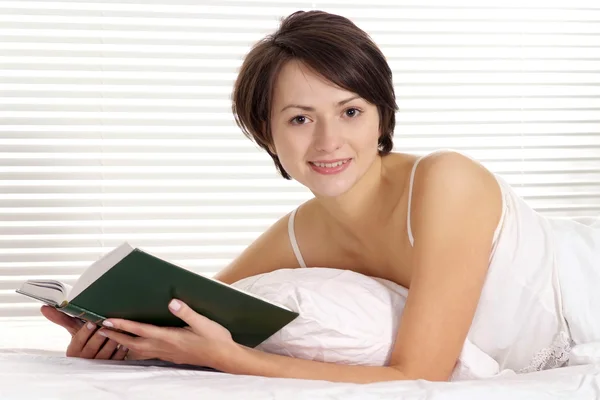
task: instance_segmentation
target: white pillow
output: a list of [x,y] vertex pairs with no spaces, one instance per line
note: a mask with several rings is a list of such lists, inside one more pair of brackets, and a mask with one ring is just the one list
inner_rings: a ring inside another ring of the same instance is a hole
[[[397,331],[408,293],[406,289],[396,283],[346,270],[326,268],[297,268],[276,270],[272,272],[246,278],[237,282],[233,286],[283,305],[300,314],[296,319],[261,344],[257,348],[266,352],[311,360],[342,364],[381,366],[389,364]],[[500,372],[498,362],[467,340],[450,380],[477,379],[496,375]]]
[[287,307],[300,314],[296,319],[257,347],[263,351],[306,359],[337,363],[383,366],[389,362],[401,312],[404,307],[407,291],[393,282],[366,276],[352,271],[326,268],[278,269],[272,272],[246,278],[232,285]]

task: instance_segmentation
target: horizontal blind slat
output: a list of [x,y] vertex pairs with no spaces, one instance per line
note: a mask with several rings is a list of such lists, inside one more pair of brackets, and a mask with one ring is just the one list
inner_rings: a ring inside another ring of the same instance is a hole
[[186,0],[134,2],[73,0],[69,1],[5,1],[0,4],[0,274],[0,318],[39,316],[39,305],[14,293],[14,287],[27,278],[56,277],[72,283],[85,267],[125,239],[200,273],[213,274],[228,263],[268,226],[313,194],[296,182],[280,179],[269,156],[242,135],[231,116],[230,95],[237,71],[252,43],[276,29],[280,16],[311,6],[349,16],[379,44],[392,69],[399,108],[395,138],[396,149],[421,155],[440,147],[461,150],[503,177],[534,209],[547,216],[591,218],[600,215],[600,40],[600,4],[591,0],[572,0],[481,2],[462,0],[375,0],[367,5],[357,0],[329,0],[315,3],[280,0]]

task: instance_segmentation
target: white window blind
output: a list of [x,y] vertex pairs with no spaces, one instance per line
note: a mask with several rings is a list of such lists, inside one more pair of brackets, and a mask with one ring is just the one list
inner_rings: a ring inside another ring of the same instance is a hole
[[600,5],[594,0],[527,1],[405,0],[379,1],[194,1],[190,0],[82,1],[0,1],[0,318],[25,319],[38,315],[39,304],[13,293],[23,279],[49,277],[72,283],[86,266],[124,240],[209,276],[224,266],[269,225],[312,195],[297,183],[280,179],[269,157],[241,134],[230,113],[230,95],[240,61],[253,43],[277,28],[280,18],[300,9],[320,9],[344,15],[369,32],[385,53],[392,68],[399,107],[395,137],[396,150],[421,154],[440,148],[453,148],[471,155],[508,180],[528,202],[543,214],[566,217],[593,217],[600,213]]

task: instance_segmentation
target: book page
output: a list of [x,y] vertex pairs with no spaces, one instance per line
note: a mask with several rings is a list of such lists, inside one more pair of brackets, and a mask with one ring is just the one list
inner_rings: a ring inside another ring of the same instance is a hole
[[51,305],[56,306],[60,305],[66,298],[66,290],[65,285],[60,282],[53,280],[28,280],[22,284],[20,288],[16,290],[16,292]]
[[78,280],[75,283],[67,298],[69,302],[78,295],[110,269],[134,250],[132,246],[125,242],[102,257],[85,270]]

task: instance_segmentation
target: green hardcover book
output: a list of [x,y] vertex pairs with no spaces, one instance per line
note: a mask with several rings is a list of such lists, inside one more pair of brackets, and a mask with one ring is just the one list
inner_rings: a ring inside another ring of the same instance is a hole
[[100,325],[105,318],[121,318],[160,326],[181,327],[187,325],[168,310],[168,303],[173,298],[181,299],[198,313],[220,324],[230,331],[234,340],[240,344],[254,348],[296,318],[298,314],[287,308],[213,279],[199,275],[124,243],[92,264],[80,277],[72,287],[54,280],[27,280],[16,292],[49,304],[68,314]]

